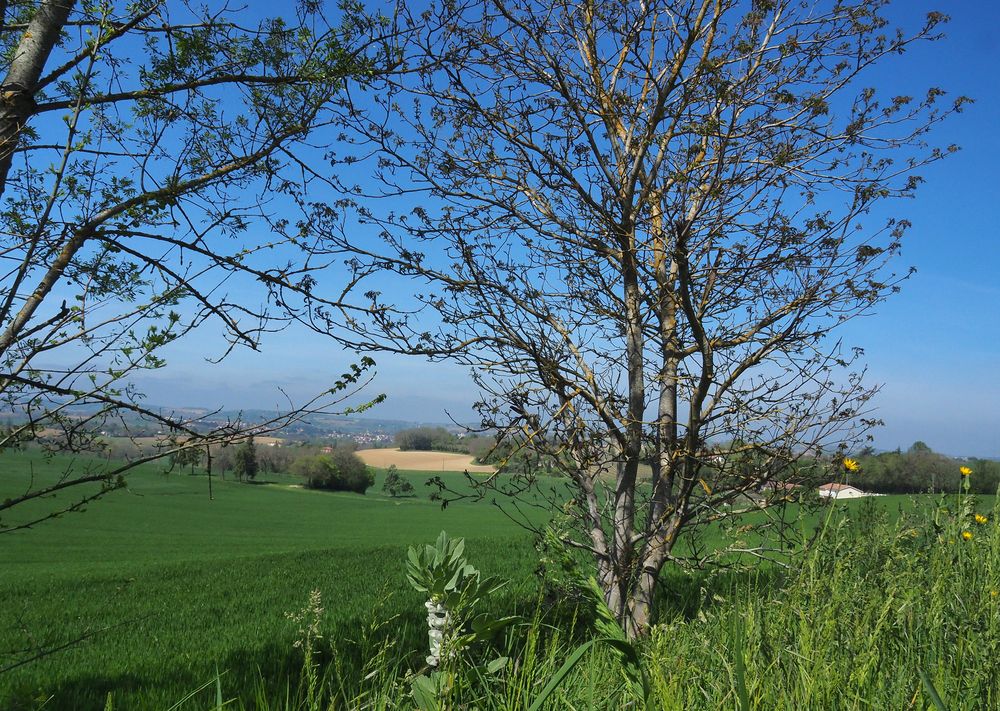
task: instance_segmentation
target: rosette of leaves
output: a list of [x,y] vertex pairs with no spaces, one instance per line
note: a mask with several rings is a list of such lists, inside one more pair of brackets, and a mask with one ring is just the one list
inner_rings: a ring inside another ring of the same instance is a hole
[[442,531],[434,544],[421,547],[409,547],[407,557],[407,579],[417,591],[427,593],[432,602],[444,604],[452,615],[457,615],[461,610],[473,607],[481,600],[503,587],[505,583],[494,577],[483,577],[478,569],[469,564],[464,554],[465,542],[462,538],[450,539],[446,532]]

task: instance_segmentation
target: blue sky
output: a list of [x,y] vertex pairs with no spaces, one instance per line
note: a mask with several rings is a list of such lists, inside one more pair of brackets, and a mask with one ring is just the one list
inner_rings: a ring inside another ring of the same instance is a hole
[[[927,181],[914,200],[896,206],[895,212],[913,221],[897,266],[918,269],[899,294],[880,307],[875,314],[848,324],[840,333],[846,344],[865,348],[869,382],[884,384],[875,402],[885,426],[874,433],[876,447],[890,449],[921,439],[936,450],[958,455],[1000,456],[1000,379],[995,368],[1000,360],[1000,230],[996,213],[1000,197],[997,174],[1000,163],[1000,78],[1000,6],[986,1],[933,4],[900,0],[893,12],[909,24],[933,8],[952,14],[943,42],[926,43],[910,53],[895,68],[876,78],[889,91],[907,94],[934,85],[974,98],[976,103],[940,127],[935,136],[940,143],[959,143],[962,151],[921,172]],[[354,355],[341,352],[331,340],[297,330],[290,330],[267,339],[260,353],[236,352],[219,367],[203,363],[212,341],[199,337],[178,344],[167,354],[171,366],[140,380],[152,403],[180,406],[273,407],[283,402],[279,387],[299,399],[330,383]],[[370,392],[387,392],[388,400],[369,416],[420,421],[472,420],[475,394],[465,368],[449,364],[428,364],[413,358],[378,356],[379,375]]]
[[975,98],[975,104],[940,128],[939,134],[961,146],[961,152],[922,172],[927,181],[912,203],[902,206],[914,225],[905,242],[900,262],[918,269],[900,294],[880,307],[876,314],[851,325],[844,331],[844,338],[865,347],[871,381],[885,383],[876,403],[886,426],[874,434],[879,447],[905,446],[920,438],[934,449],[957,454],[1000,455],[1000,378],[996,372],[1000,356],[1000,235],[996,215],[1000,194],[996,175],[1000,159],[1000,136],[997,131],[1000,112],[1000,8],[991,2],[952,2],[941,8],[952,15],[945,40],[923,47],[906,58],[910,71],[904,81],[914,80]]

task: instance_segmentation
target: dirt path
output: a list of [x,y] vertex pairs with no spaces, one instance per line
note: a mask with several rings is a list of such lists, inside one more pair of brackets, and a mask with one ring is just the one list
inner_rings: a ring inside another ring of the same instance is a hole
[[359,449],[356,454],[368,465],[381,468],[386,468],[394,463],[400,470],[435,471],[465,471],[480,473],[491,473],[495,471],[495,467],[475,464],[473,458],[465,454],[430,451],[400,451],[396,449],[383,449]]

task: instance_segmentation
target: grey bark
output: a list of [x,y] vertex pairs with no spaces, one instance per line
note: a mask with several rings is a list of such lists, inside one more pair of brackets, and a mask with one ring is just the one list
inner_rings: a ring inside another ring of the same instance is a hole
[[35,95],[40,77],[73,7],[75,0],[42,0],[22,37],[14,54],[9,70],[0,87],[0,196],[4,193],[7,179],[20,135],[36,108]]

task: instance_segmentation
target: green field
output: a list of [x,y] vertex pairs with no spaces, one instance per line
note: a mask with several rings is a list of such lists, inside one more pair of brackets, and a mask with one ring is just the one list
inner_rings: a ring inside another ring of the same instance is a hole
[[[166,475],[153,466],[132,475],[129,486],[77,512],[30,530],[0,535],[0,668],[27,660],[34,649],[68,648],[0,674],[0,709],[101,709],[110,695],[114,709],[166,709],[220,673],[226,694],[251,707],[291,708],[281,694],[293,696],[303,659],[293,645],[297,629],[284,615],[303,607],[311,589],[322,591],[327,690],[351,699],[366,682],[360,675],[378,651],[392,648],[389,676],[417,667],[426,643],[421,596],[406,586],[403,561],[407,545],[432,541],[440,530],[467,538],[469,558],[482,570],[512,581],[491,605],[496,612],[533,615],[538,594],[537,557],[528,534],[490,503],[456,502],[444,509],[427,498],[426,472],[407,472],[419,496],[398,501],[379,495],[382,473],[367,496],[303,490],[284,477],[259,485],[215,481],[210,500],[205,476]],[[968,701],[953,708],[981,709],[980,699],[995,700],[983,685],[1000,666],[1000,611],[996,595],[1000,536],[963,548],[961,541],[937,545],[932,524],[917,538],[892,528],[937,500],[879,496],[865,516],[861,500],[826,510],[833,542],[778,591],[769,576],[668,574],[674,598],[664,601],[664,624],[645,649],[661,708],[732,708],[733,630],[743,630],[735,643],[754,646],[754,708],[831,708],[895,708],[902,697],[919,696],[918,664],[939,675],[939,686]],[[553,616],[508,639],[510,657],[520,659],[496,696],[480,708],[522,708],[570,652],[578,633]],[[548,708],[620,708],[627,698],[613,658],[597,652]],[[0,496],[10,496],[29,470],[41,479],[57,476],[67,460],[46,461],[30,454],[6,452],[0,460]],[[406,695],[392,678],[371,692],[385,700]],[[209,709],[215,692],[209,687],[180,708]],[[891,684],[871,694],[884,704],[869,705],[857,686]],[[947,582],[938,605],[924,594],[940,580]],[[858,679],[851,665],[868,654],[875,659]],[[443,474],[450,487],[465,487],[462,474]],[[847,609],[859,617],[842,629],[836,621]],[[901,616],[884,634],[878,631],[890,614]],[[979,603],[972,609],[960,598],[967,590]],[[854,514],[854,521],[841,531],[842,511]],[[971,630],[948,622],[967,617]],[[823,522],[822,513],[808,521],[807,528]],[[842,702],[845,688],[857,703]],[[879,679],[879,671],[905,677]],[[710,531],[709,545],[721,534]]]
[[[470,552],[480,568],[516,581],[529,581],[536,561],[529,537],[498,509],[487,504],[454,503],[445,509],[427,498],[426,473],[407,473],[421,497],[395,500],[378,495],[382,475],[368,495],[311,491],[280,484],[254,485],[215,481],[210,501],[205,476],[165,475],[153,466],[130,477],[128,490],[115,491],[78,513],[0,537],[0,596],[4,601],[0,616],[0,668],[24,657],[10,652],[40,646],[53,647],[91,634],[85,641],[44,659],[0,675],[0,708],[10,708],[11,698],[42,700],[52,696],[45,709],[102,707],[108,690],[126,707],[166,707],[222,669],[233,686],[248,686],[259,672],[277,677],[291,658],[294,629],[283,614],[301,608],[312,589],[320,589],[328,601],[339,600],[337,613],[326,607],[330,629],[349,630],[352,619],[368,623],[376,617],[409,612],[398,624],[418,623],[422,601],[405,583],[403,562],[407,545],[433,540],[441,529],[468,539]],[[11,495],[30,462],[39,478],[57,476],[63,460],[47,464],[29,455],[7,453],[0,460],[0,496]],[[461,474],[445,474],[450,485],[463,486]]]

